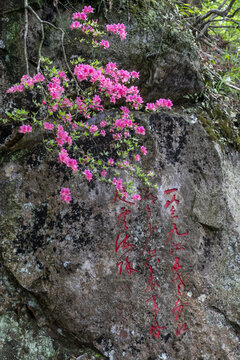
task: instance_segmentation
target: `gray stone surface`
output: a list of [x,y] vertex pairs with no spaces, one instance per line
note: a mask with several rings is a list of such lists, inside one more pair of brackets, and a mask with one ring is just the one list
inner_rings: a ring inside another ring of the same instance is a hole
[[[49,157],[41,145],[12,152],[3,153],[0,176],[1,194],[0,203],[1,249],[4,265],[22,287],[35,296],[43,307],[44,316],[63,330],[65,334],[83,344],[94,347],[110,360],[161,360],[204,360],[209,359],[234,360],[239,358],[239,228],[240,210],[239,206],[240,172],[239,154],[230,149],[224,151],[208,139],[202,126],[178,115],[161,114],[149,116],[136,112],[136,118],[148,126],[147,146],[149,151],[143,165],[145,169],[154,170],[158,190],[152,193],[158,197],[154,205],[150,199],[142,200],[139,204],[129,205],[119,200],[115,202],[113,190],[107,185],[92,182],[87,184],[76,177],[71,181],[73,200],[69,206],[62,204],[58,199],[59,188],[69,184],[69,174]],[[124,262],[121,276],[116,265],[124,251],[121,247],[115,253],[115,241],[123,226],[122,217],[117,220],[123,206],[131,211],[126,217],[130,243],[136,247],[128,254],[130,263],[135,272],[128,273]],[[163,191],[177,187],[176,197],[180,203],[174,203],[179,218],[174,219],[179,233],[190,232],[185,236],[173,235],[168,244],[165,243],[173,226],[170,217],[169,208],[164,207],[167,200],[171,200],[172,194],[166,195]],[[178,321],[174,321],[176,315],[173,311],[177,298],[177,281],[171,281],[175,275],[172,269],[175,261],[175,256],[179,256],[180,271],[185,286],[181,288],[180,304],[187,303],[179,313]],[[160,309],[156,314],[159,325],[167,327],[160,331],[159,339],[149,332],[154,320],[153,301],[149,300],[154,294]],[[150,251],[156,249],[157,257],[147,260],[151,254],[142,253],[148,237],[149,224],[156,227],[146,249]],[[151,292],[149,281],[151,265],[158,284]],[[170,255],[172,241],[181,244],[186,249]],[[177,323],[187,323],[188,331],[176,336]]]

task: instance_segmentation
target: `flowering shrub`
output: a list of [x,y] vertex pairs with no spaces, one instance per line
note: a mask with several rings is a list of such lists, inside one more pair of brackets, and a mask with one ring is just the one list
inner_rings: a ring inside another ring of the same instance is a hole
[[[125,169],[131,177],[136,176],[144,181],[147,186],[151,185],[150,179],[153,173],[145,173],[137,163],[141,163],[141,156],[147,156],[147,148],[142,145],[142,138],[146,132],[144,127],[136,123],[130,109],[140,110],[143,106],[143,101],[138,88],[132,84],[135,79],[139,78],[139,72],[118,69],[117,64],[110,62],[103,66],[97,61],[87,64],[81,57],[71,63],[74,67],[73,74],[68,74],[64,71],[48,67],[52,63],[47,59],[41,59],[44,66],[44,71],[32,77],[24,75],[19,83],[8,89],[6,93],[16,93],[37,90],[42,99],[34,104],[38,111],[17,110],[8,115],[13,119],[21,120],[25,123],[20,126],[19,133],[33,132],[36,127],[43,127],[49,134],[49,138],[45,142],[47,146],[52,148],[56,151],[59,163],[70,168],[75,176],[85,177],[88,182],[96,179],[110,183],[125,197],[130,197],[134,200],[142,200],[132,181],[126,182],[120,176]],[[73,14],[70,29],[79,33],[81,40],[92,46],[107,49],[110,45],[108,41],[103,39],[107,31],[117,35],[123,40],[127,35],[124,24],[116,24],[106,25],[106,31],[102,30],[96,20],[88,20],[88,16],[95,10],[90,6],[85,6],[82,11]],[[172,101],[164,99],[160,99],[153,103],[146,104],[145,109],[156,111],[161,108],[171,108]],[[105,119],[100,122],[96,120],[96,114],[110,108],[112,104],[116,110],[114,116],[107,116],[105,111]],[[63,187],[60,192],[62,202],[71,203],[71,192],[69,188]],[[111,157],[105,145],[111,143]]]

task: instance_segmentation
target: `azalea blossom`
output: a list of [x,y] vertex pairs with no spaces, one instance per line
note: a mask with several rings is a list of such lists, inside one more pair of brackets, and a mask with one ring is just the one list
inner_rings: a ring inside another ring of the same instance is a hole
[[145,135],[145,128],[142,126],[138,126],[135,128],[135,132],[138,134]]
[[28,132],[32,132],[32,127],[29,125],[21,125],[20,128],[19,133],[24,133],[24,134]]
[[99,45],[104,47],[104,49],[106,49],[110,47],[110,45],[108,41],[102,40],[101,41],[99,44]]
[[61,198],[62,201],[68,203],[70,203],[71,199],[72,201],[71,197],[71,193],[69,188],[62,188],[60,192]]
[[104,119],[103,121],[100,122],[100,125],[101,127],[105,127],[107,123]]
[[169,99],[164,99],[160,98],[160,99],[156,101],[155,105],[157,106],[155,107],[166,107],[170,109],[171,109],[171,108],[173,105],[172,101]]
[[49,130],[53,130],[54,128],[54,124],[48,123],[49,122],[45,122],[43,123],[44,129]]
[[141,146],[141,150],[144,156],[145,155],[147,154],[147,148],[143,146]]
[[114,162],[114,159],[110,158],[108,161],[109,165],[112,166],[113,166]]
[[132,198],[133,200],[137,200],[140,201],[141,199],[141,195],[137,194],[133,194]]
[[98,129],[99,128],[95,125],[91,125],[90,129],[90,133],[93,133],[97,131]]
[[89,169],[85,169],[87,170],[83,171],[83,173],[86,177],[86,179],[90,182],[92,178],[92,174],[90,170]]
[[103,177],[106,177],[107,171],[105,170],[104,169],[101,173],[102,178]]
[[154,103],[147,103],[145,109],[146,110],[151,110],[156,111],[156,107]]

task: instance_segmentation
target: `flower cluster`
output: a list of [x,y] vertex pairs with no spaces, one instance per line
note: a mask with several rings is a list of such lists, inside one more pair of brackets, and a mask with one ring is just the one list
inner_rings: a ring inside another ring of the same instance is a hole
[[146,110],[151,110],[156,111],[157,109],[165,107],[171,109],[171,108],[173,105],[172,101],[170,99],[166,99],[160,98],[158,101],[157,99],[155,103],[147,103],[145,109]]
[[72,139],[69,135],[67,131],[64,131],[63,127],[62,125],[58,125],[57,135],[56,138],[56,142],[59,146],[63,146],[66,142],[67,143],[70,145],[72,144]]
[[[129,71],[119,68],[115,62],[108,62],[105,67],[97,62],[88,65],[83,59],[73,62],[75,79],[69,79],[67,74],[63,70],[51,69],[47,66],[43,74],[39,73],[34,76],[24,75],[19,83],[7,90],[8,93],[22,92],[33,88],[36,83],[42,91],[39,105],[40,111],[22,118],[25,123],[26,119],[31,123],[20,125],[19,132],[24,134],[32,131],[32,126],[41,126],[46,130],[52,131],[53,136],[49,133],[50,140],[45,140],[47,146],[57,149],[58,162],[71,169],[73,174],[85,178],[89,183],[95,178],[112,184],[119,193],[125,198],[131,198],[135,201],[141,201],[141,197],[137,192],[135,186],[129,184],[119,176],[127,170],[131,177],[136,176],[144,180],[147,186],[151,185],[149,179],[153,175],[145,174],[141,168],[141,157],[147,155],[148,150],[142,143],[142,138],[146,133],[145,127],[135,121],[131,109],[140,110],[144,102],[137,87],[132,82],[139,78],[139,74],[136,70]],[[97,21],[89,21],[87,16],[95,10],[90,6],[85,6],[81,12],[74,13],[72,17],[73,23],[69,26],[72,30],[76,28],[81,29],[84,34],[79,32],[84,39],[90,35],[90,44],[108,49],[110,45],[108,41],[95,37],[104,37],[106,33],[100,30]],[[112,153],[98,154],[102,151],[88,149],[87,154],[81,140],[89,135],[92,145],[99,136],[102,143],[110,140]],[[102,112],[111,105],[116,103],[120,100],[120,108],[112,118],[106,116],[98,123],[96,119],[96,113]],[[147,103],[144,109],[155,111],[163,107],[171,110],[172,104],[171,100],[160,99],[153,103]],[[105,25],[107,32],[119,35],[121,40],[125,39],[127,34],[124,24]],[[69,188],[63,187],[60,192],[61,200],[69,204],[72,200]],[[76,90],[76,81],[81,87],[81,92]],[[48,115],[43,117],[42,114]]]
[[19,131],[19,133],[24,133],[24,134],[28,132],[32,132],[32,127],[29,125],[21,125]]
[[61,87],[61,82],[59,78],[57,77],[53,77],[51,82],[48,83],[47,87],[51,97],[56,100],[59,99],[64,92],[65,91],[63,87],[62,85]]
[[71,199],[72,201],[71,196],[70,189],[68,188],[62,188],[60,192],[61,198],[62,201],[68,203],[70,203]]
[[68,154],[67,150],[66,150],[62,148],[60,152],[59,153],[58,161],[61,163],[65,163],[68,167],[72,168],[73,174],[77,171],[78,171],[78,167],[77,162],[75,159],[71,159]]
[[117,23],[119,24],[116,24],[106,25],[106,28],[108,32],[112,32],[113,34],[117,34],[119,35],[121,40],[125,39],[127,34],[125,30],[125,25],[123,24]]
[[37,73],[33,78],[28,75],[23,75],[21,79],[20,84],[17,84],[11,87],[7,90],[7,93],[23,92],[25,87],[30,87],[32,88],[36,83],[40,83],[44,82],[45,78],[41,73]]

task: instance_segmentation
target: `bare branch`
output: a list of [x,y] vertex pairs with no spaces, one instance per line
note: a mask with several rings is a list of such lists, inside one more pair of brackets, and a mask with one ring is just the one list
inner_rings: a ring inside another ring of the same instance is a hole
[[224,6],[227,1],[228,0],[223,0],[223,2],[219,5],[217,9],[219,10]]
[[210,43],[208,40],[204,39],[201,38],[200,41],[202,42],[211,48],[212,48],[214,47],[216,52],[217,52],[222,55],[224,55],[225,52],[214,44]]
[[201,25],[203,26],[203,27],[201,31],[197,37],[195,38],[198,40],[205,35],[211,23],[217,16],[218,15],[212,15],[210,19]]
[[240,7],[238,7],[231,15],[227,15],[228,18],[230,18],[234,17],[239,10],[240,10]]
[[[213,28],[236,28],[236,26],[232,25],[223,25],[215,26],[211,25],[208,27],[212,29]],[[240,24],[239,22],[239,26],[240,28]]]
[[[77,81],[74,75],[71,70],[67,60],[64,44],[64,39],[65,33],[63,29],[59,27],[58,27],[51,23],[47,21],[42,20],[34,10],[28,5],[27,4],[27,9],[33,13],[33,14],[37,19],[40,23],[42,25],[44,24],[52,27],[56,30],[60,31],[61,33],[61,45],[65,63],[69,72],[74,80],[74,83],[75,81],[77,92],[80,88],[80,86]],[[28,0],[24,0],[26,1]],[[40,49],[41,51],[41,48]],[[40,65],[39,66],[40,68]]]
[[238,91],[240,91],[240,88],[230,83],[226,82],[225,84],[230,87]]
[[236,1],[237,0],[231,0],[228,6],[226,9],[221,11],[219,8],[220,6],[220,8],[227,2],[224,0],[222,4],[217,8],[219,9],[212,9],[210,10],[205,14],[199,17],[196,21],[194,25],[196,26],[197,25],[201,22],[209,17],[210,15],[215,14],[218,16],[226,16],[229,12]]
[[42,23],[40,23],[42,36],[41,39],[39,46],[38,55],[38,59],[37,72],[41,71],[40,70],[41,60],[42,55],[41,54],[42,47],[44,40],[45,36],[44,31],[44,27]]
[[52,27],[56,30],[60,30],[63,31],[63,30],[57,27],[53,24],[47,21],[42,20],[34,10],[28,5],[26,6],[28,10],[30,10],[40,23],[48,25]]

